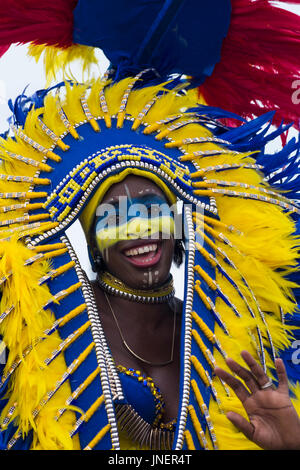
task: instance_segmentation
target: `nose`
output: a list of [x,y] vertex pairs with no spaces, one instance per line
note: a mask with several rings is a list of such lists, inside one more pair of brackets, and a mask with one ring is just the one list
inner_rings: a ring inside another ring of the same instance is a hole
[[128,225],[128,236],[131,238],[146,238],[151,232],[151,228],[148,220],[137,217],[137,218],[131,220]]

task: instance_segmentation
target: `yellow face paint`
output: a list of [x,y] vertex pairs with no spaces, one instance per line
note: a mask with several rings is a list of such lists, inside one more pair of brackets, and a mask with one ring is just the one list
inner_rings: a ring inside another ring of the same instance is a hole
[[129,200],[125,197],[120,197],[118,205],[114,204],[103,204],[98,207],[96,214],[96,221],[94,234],[98,249],[102,252],[120,241],[144,238],[162,238],[166,239],[174,236],[175,228],[174,217],[171,209],[164,199],[153,195],[146,199],[144,197],[142,205],[139,198]]
[[122,241],[143,238],[156,239],[160,236],[161,238],[166,239],[174,235],[174,218],[168,216],[145,219],[140,217],[134,218],[127,222],[120,225],[112,226],[98,230],[96,229],[95,237],[98,249],[102,252],[120,241]]

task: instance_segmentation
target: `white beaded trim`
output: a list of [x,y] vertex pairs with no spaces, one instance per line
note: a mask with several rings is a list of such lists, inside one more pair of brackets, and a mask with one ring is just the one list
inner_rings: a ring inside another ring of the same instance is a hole
[[[91,329],[93,338],[95,345],[96,356],[100,370],[101,382],[103,392],[105,399],[105,404],[108,420],[111,426],[111,436],[114,449],[119,450],[120,448],[118,431],[113,402],[113,400],[117,398],[121,400],[124,398],[120,381],[106,342],[105,336],[101,325],[93,293],[83,272],[76,254],[68,238],[65,235],[59,238],[68,248],[68,252],[71,258],[75,263],[75,270],[79,280],[82,284],[82,291],[87,308],[88,317],[91,323]],[[111,395],[112,390],[113,396]]]
[[181,450],[184,442],[184,434],[188,412],[190,389],[191,367],[190,356],[191,358],[192,330],[192,311],[194,287],[194,271],[195,245],[195,234],[192,215],[190,208],[186,207],[184,209],[188,232],[188,240],[189,245],[187,267],[186,291],[185,306],[185,311],[184,315],[185,321],[184,356],[183,357],[183,378],[182,397],[181,408],[179,412],[178,425],[178,431],[177,440],[175,444],[175,450]]

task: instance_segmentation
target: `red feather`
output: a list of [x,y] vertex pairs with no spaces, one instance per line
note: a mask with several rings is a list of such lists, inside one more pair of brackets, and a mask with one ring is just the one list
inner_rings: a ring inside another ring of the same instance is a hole
[[0,56],[5,52],[12,43],[17,43],[22,44],[30,42],[41,45],[50,45],[65,48],[71,46],[73,42],[72,38],[73,34],[73,12],[78,0],[1,0],[0,33]]
[[[258,116],[269,110],[277,110],[273,124],[279,125],[282,120],[294,122],[295,127],[300,128],[300,64],[300,16],[273,5],[267,0],[232,0],[232,17],[228,35],[225,39],[222,48],[221,61],[217,64],[213,73],[198,90],[210,106],[217,106],[247,118]],[[300,4],[300,0],[291,0],[287,3]]]
[[[277,110],[274,123],[278,125],[283,120],[294,121],[296,127],[300,129],[300,61],[300,17],[273,4],[268,0],[232,0],[232,16],[229,32],[223,43],[221,61],[217,64],[213,73],[199,89],[208,104],[226,109],[247,118],[258,116],[269,110]],[[12,43],[29,43],[56,46],[60,48],[67,48],[73,44],[73,12],[78,0],[1,0],[0,33],[0,57]],[[300,5],[300,0],[286,0],[280,3],[291,3]]]
[[0,57],[8,50],[9,46],[0,46]]

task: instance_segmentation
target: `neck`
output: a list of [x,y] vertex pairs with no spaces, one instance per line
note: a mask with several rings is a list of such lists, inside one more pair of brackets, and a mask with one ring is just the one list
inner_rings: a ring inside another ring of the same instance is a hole
[[136,325],[140,325],[141,328],[152,329],[158,328],[166,315],[172,313],[172,303],[167,302],[163,304],[146,304],[129,301],[125,299],[116,296],[108,295],[109,299],[113,308],[118,312],[126,312],[126,318],[130,317],[130,322]]
[[124,299],[143,304],[159,304],[168,303],[168,301],[174,297],[173,277],[170,274],[169,280],[161,286],[153,289],[141,290],[143,289],[135,289],[128,286],[125,283],[108,272],[100,272],[97,277],[97,281],[99,285],[105,292]]

